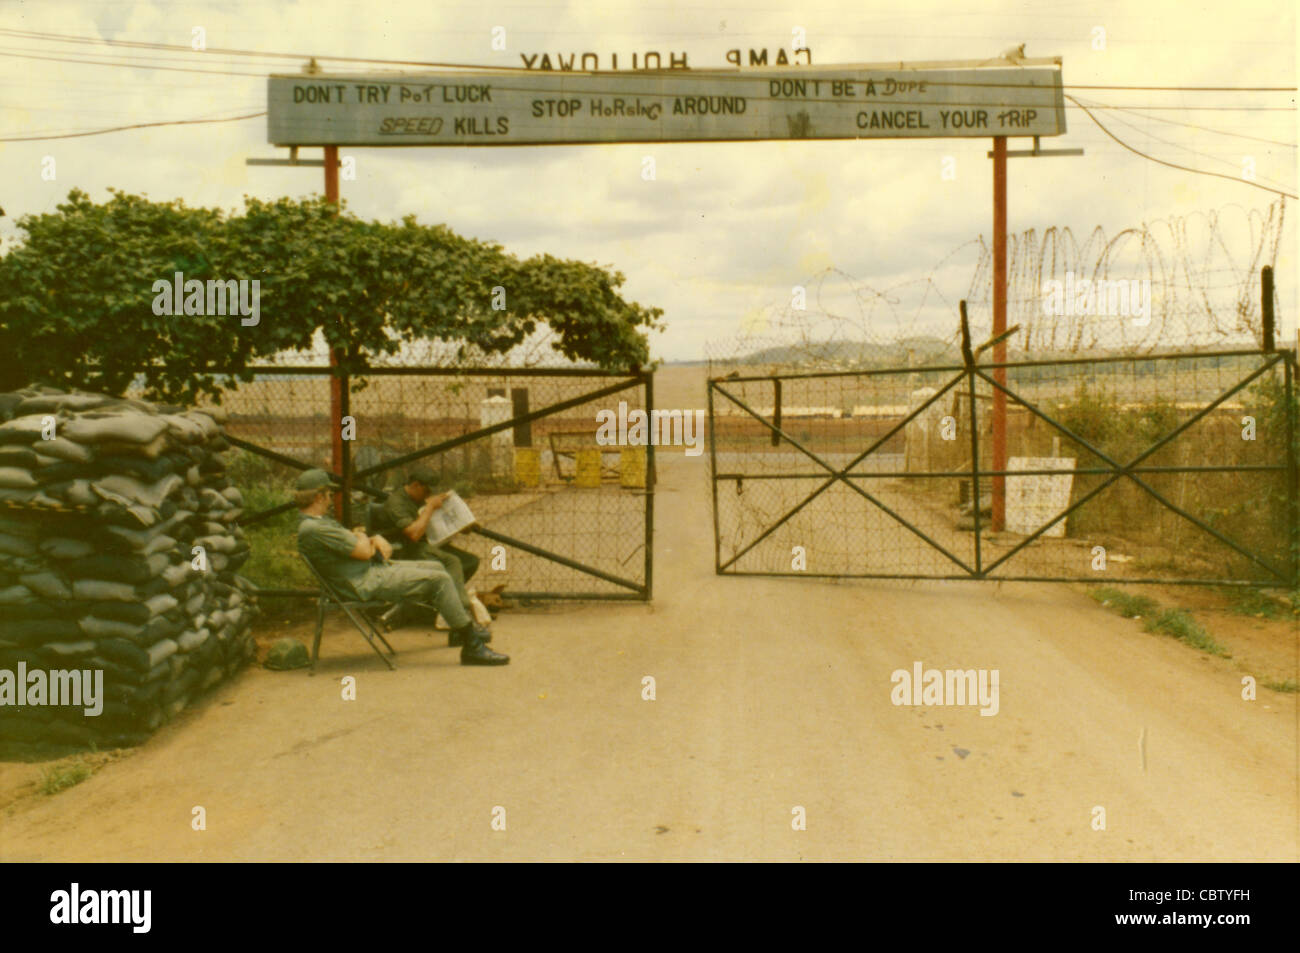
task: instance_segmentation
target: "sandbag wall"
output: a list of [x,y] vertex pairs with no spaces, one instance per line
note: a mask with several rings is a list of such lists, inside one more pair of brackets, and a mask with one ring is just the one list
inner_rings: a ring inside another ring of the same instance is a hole
[[103,711],[89,716],[82,708],[0,704],[0,739],[67,744],[136,745],[205,690],[237,671],[255,652],[250,627],[257,610],[252,585],[236,574],[250,552],[237,524],[243,500],[226,477],[221,453],[227,447],[215,414],[91,394],[33,388],[0,396],[0,672],[74,670],[103,672]]

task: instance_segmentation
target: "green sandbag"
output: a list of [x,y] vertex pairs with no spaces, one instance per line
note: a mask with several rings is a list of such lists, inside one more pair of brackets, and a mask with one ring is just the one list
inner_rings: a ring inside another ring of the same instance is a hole
[[43,415],[25,415],[16,417],[0,425],[0,444],[30,444],[41,438],[45,423]]
[[45,562],[40,556],[24,557],[0,553],[0,570],[11,573],[18,574],[41,571],[46,568]]
[[150,666],[148,653],[140,647],[125,639],[108,638],[98,640],[97,647],[97,652],[109,660],[139,673],[148,672]]
[[72,598],[72,591],[66,579],[54,571],[47,570],[39,573],[24,574],[20,576],[20,582],[35,594],[47,600],[67,600]]
[[84,392],[48,394],[25,397],[16,408],[16,414],[50,414],[58,411],[77,412],[92,410],[116,403],[116,399],[107,395]]
[[116,501],[104,500],[94,510],[95,518],[104,523],[133,530],[157,526],[161,519],[157,509],[133,503],[126,505]]
[[198,650],[210,637],[210,629],[204,628],[197,631],[192,630],[182,633],[176,640],[180,651],[188,653]]
[[100,601],[87,604],[87,614],[104,619],[111,619],[143,625],[152,617],[148,608],[142,604],[135,602]]
[[0,590],[0,606],[19,606],[36,602],[36,597],[25,586],[15,585]]
[[16,467],[28,470],[36,468],[40,457],[29,445],[21,444],[0,445],[0,467]]
[[189,465],[188,458],[181,454],[169,452],[161,455],[154,460],[133,456],[100,454],[96,459],[96,472],[101,475],[124,474],[147,483],[152,483],[172,473],[182,473]]
[[38,546],[30,539],[12,535],[0,532],[0,553],[22,557],[31,557],[37,554]]
[[120,441],[108,441],[95,445],[97,450],[102,453],[135,456],[150,460],[158,460],[166,450],[170,448],[171,442],[165,432],[148,443],[136,444]]
[[166,499],[183,485],[183,478],[175,473],[169,473],[152,482],[146,482],[123,474],[114,474],[102,477],[93,483],[93,488],[102,495],[110,499],[115,497],[150,507],[159,507]]
[[77,621],[82,632],[95,639],[106,638],[124,638],[138,645],[143,635],[143,626],[137,624],[108,619],[102,619],[92,616],[86,616]]
[[35,600],[29,603],[21,605],[4,605],[0,610],[5,620],[18,621],[37,619],[68,618],[73,617],[62,610],[62,605],[56,606],[40,601]]
[[76,479],[62,493],[63,497],[68,503],[83,507],[90,507],[98,504],[98,498],[91,488],[89,479]]
[[21,511],[6,510],[0,510],[0,533],[38,540],[44,536],[46,528],[43,520],[34,517]]
[[91,463],[95,458],[94,451],[90,448],[61,436],[57,436],[51,440],[42,440],[33,445],[33,449],[47,456],[56,458],[69,463],[82,464]]
[[68,561],[62,568],[71,578],[95,578],[135,585],[145,583],[159,575],[169,565],[166,555],[159,553],[147,557],[98,554]]
[[174,620],[165,615],[157,615],[140,629],[138,643],[143,647],[148,647],[164,638],[174,637],[185,630],[184,622]]
[[107,580],[95,579],[78,579],[73,582],[72,588],[74,598],[81,600],[108,601],[117,601],[133,603],[138,601],[138,595],[134,587],[125,583]]
[[67,619],[49,619],[15,620],[7,618],[0,618],[0,638],[24,646],[32,646],[53,641],[77,641],[83,638],[82,630],[75,621]]
[[95,548],[91,543],[84,540],[61,537],[51,537],[40,542],[39,547],[40,551],[49,558],[58,560],[77,559],[91,555],[95,552]]
[[22,663],[30,670],[45,667],[45,657],[36,650],[28,648],[14,648],[10,649],[0,649],[0,670],[8,670],[16,673],[18,665]]
[[86,414],[78,415],[59,428],[59,434],[75,442],[84,444],[123,443],[134,445],[145,445],[153,441],[168,430],[166,421],[158,417],[137,413],[114,413],[97,416]]
[[60,461],[52,464],[32,469],[32,476],[36,482],[45,486],[48,494],[65,497],[66,489],[61,486],[85,475],[85,466],[81,464]]
[[47,656],[51,668],[66,668],[75,659],[92,654],[96,649],[96,643],[88,638],[79,641],[65,642],[47,642],[41,646],[40,651]]
[[0,487],[11,489],[30,489],[38,486],[39,482],[29,470],[11,466],[0,466]]

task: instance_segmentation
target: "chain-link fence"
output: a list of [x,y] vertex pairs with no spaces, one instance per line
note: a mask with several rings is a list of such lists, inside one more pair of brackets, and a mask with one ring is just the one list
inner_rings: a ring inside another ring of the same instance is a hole
[[[1296,515],[1294,355],[1247,351],[940,368],[726,377],[711,381],[712,467],[719,573],[919,578],[1064,579],[1296,585]],[[994,434],[994,396],[1005,395],[1004,443],[1000,461]]]
[[403,488],[413,467],[427,467],[436,474],[439,489],[455,489],[476,515],[478,527],[451,540],[480,559],[480,568],[470,587],[491,588],[505,584],[505,595],[523,598],[650,598],[652,560],[653,448],[598,443],[598,412],[648,410],[652,396],[652,376],[572,368],[477,368],[379,366],[353,378],[333,376],[328,366],[285,366],[255,368],[254,378],[225,393],[220,410],[232,449],[228,472],[245,497],[245,525],[254,552],[243,573],[266,593],[300,591],[313,584],[296,553],[297,512],[291,504],[293,482],[303,469],[316,466],[334,473],[346,490],[341,515],[346,525],[365,525],[366,507]]

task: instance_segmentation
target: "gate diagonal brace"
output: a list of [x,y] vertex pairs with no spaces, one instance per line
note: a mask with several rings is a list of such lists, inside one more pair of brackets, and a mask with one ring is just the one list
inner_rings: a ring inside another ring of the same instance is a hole
[[830,478],[720,567],[719,572],[727,569],[774,532],[838,480],[879,508],[925,542],[942,553],[968,573],[975,572],[965,562],[864,490],[848,480],[849,471],[890,439],[964,378],[967,373],[963,370],[867,449],[852,460],[843,469],[838,470],[714,381],[711,386],[827,471]]
[[1167,508],[1188,520],[1230,548],[1263,568],[1282,581],[1290,581],[1289,576],[1239,545],[1196,517],[1172,503],[1132,471],[1144,460],[1175,439],[1225,401],[1282,361],[1282,354],[1267,359],[1262,365],[1125,465],[1115,460],[1054,419],[1036,405],[1009,390],[978,368],[972,371],[992,386],[1005,394],[1107,464],[1114,472],[1106,480],[1069,506],[983,570],[986,575],[1020,551],[1056,524],[1123,477],[1131,479]]
[[624,380],[530,412],[441,442],[354,473],[357,478],[365,477],[389,469],[397,468],[432,455],[437,454],[514,427],[519,424],[530,423],[539,419],[639,385],[643,382],[640,377]]

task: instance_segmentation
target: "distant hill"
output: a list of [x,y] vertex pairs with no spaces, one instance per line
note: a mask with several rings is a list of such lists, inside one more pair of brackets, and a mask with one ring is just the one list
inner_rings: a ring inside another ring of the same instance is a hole
[[960,363],[960,350],[951,343],[934,337],[921,336],[903,339],[893,344],[877,344],[847,341],[830,341],[801,345],[784,345],[769,347],[735,358],[733,362],[744,364],[830,364],[847,367],[876,368],[889,368],[922,365]]

